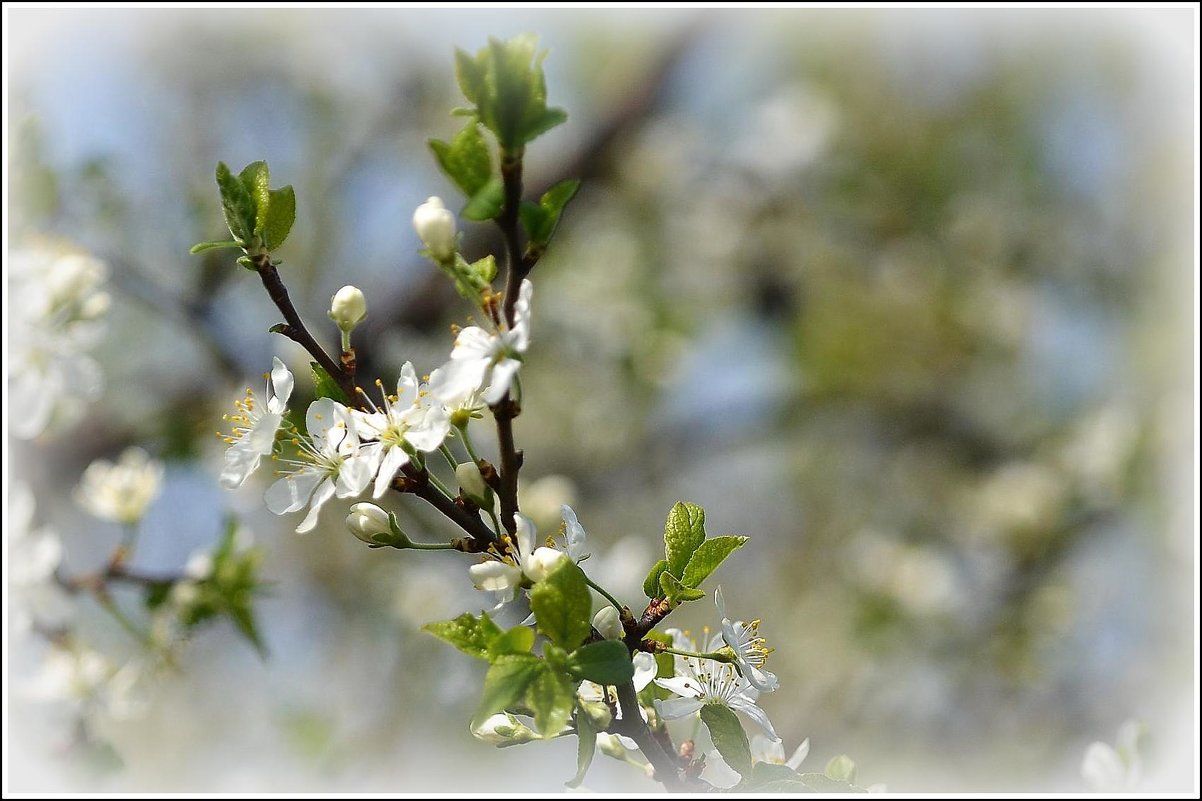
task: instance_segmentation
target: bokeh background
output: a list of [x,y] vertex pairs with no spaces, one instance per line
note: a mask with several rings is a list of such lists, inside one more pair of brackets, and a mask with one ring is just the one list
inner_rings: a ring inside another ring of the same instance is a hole
[[[687,498],[706,507],[711,533],[748,533],[752,542],[718,574],[732,608],[763,619],[782,689],[762,702],[789,748],[810,737],[812,771],[840,752],[857,760],[860,780],[900,791],[1082,790],[1082,753],[1131,718],[1147,723],[1144,789],[1187,789],[1196,776],[1192,337],[1196,10],[862,10],[651,11],[633,10],[9,10],[9,243],[61,236],[106,260],[113,303],[97,357],[106,389],[76,425],[10,443],[9,469],[35,490],[39,520],[63,532],[68,570],[95,567],[119,536],[72,505],[69,493],[88,462],[138,443],[167,462],[165,489],[150,510],[135,565],[167,570],[217,539],[225,513],[236,513],[263,549],[270,592],[257,607],[270,658],[260,659],[227,623],[197,635],[177,670],[147,681],[141,715],[93,722],[125,766],[102,770],[71,745],[70,718],[23,695],[43,647],[34,637],[8,643],[12,790],[557,790],[574,771],[574,739],[494,751],[468,734],[483,667],[418,631],[422,623],[484,606],[459,556],[370,551],[344,532],[345,503],[331,502],[317,531],[302,538],[261,506],[267,471],[233,494],[218,488],[220,416],[277,354],[302,374],[307,361],[298,347],[265,331],[279,318],[257,283],[224,250],[193,258],[187,247],[222,233],[212,165],[267,159],[276,182],[296,185],[299,214],[281,269],[302,314],[332,344],[324,312],[335,289],[352,282],[367,292],[370,314],[359,341],[364,373],[392,380],[406,358],[426,372],[441,362],[468,310],[421,257],[409,216],[428,195],[455,196],[424,146],[457,130],[451,50],[530,30],[542,36],[551,101],[571,119],[529,149],[530,187],[577,175],[585,184],[535,279],[534,344],[522,376],[527,402],[515,430],[526,455],[524,507],[553,529],[558,502],[571,501],[592,537],[591,572],[634,605],[672,502]],[[118,663],[137,647],[84,602],[76,615],[94,643]],[[614,791],[654,788],[635,769],[598,756],[586,786]],[[416,532],[443,533],[442,523],[408,502],[396,506]],[[705,601],[680,611],[678,625],[715,622]],[[497,246],[490,227],[467,234],[469,256]]]

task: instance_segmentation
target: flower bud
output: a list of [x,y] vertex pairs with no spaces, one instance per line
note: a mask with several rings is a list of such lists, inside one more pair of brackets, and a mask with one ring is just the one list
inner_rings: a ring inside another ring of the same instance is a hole
[[599,751],[607,756],[624,761],[627,759],[627,752],[618,735],[602,732],[597,735],[596,742],[596,746]]
[[592,626],[607,640],[619,640],[625,635],[618,611],[611,605],[606,605],[593,617]]
[[349,531],[360,540],[372,545],[390,545],[394,538],[388,513],[377,505],[362,501],[351,506],[346,522]]
[[563,562],[569,560],[568,554],[549,547],[539,547],[531,554],[525,565],[525,572],[531,581],[536,583],[543,580],[557,567]]
[[491,716],[470,731],[475,737],[485,742],[498,745],[512,741],[527,742],[535,738],[534,732],[524,725],[509,713],[499,713]]
[[492,492],[484,480],[477,465],[470,462],[460,463],[456,468],[456,478],[463,493],[475,503],[485,509],[492,507]]
[[362,291],[350,284],[341,288],[332,298],[328,315],[343,332],[350,332],[366,317],[366,302]]
[[439,197],[430,197],[427,201],[419,206],[414,214],[413,223],[420,239],[429,251],[432,258],[439,262],[448,262],[456,253],[456,223],[454,215],[446,208]]

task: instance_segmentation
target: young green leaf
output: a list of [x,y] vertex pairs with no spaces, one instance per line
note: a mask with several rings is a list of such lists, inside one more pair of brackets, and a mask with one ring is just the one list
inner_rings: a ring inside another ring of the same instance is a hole
[[577,750],[578,769],[574,778],[567,782],[566,786],[573,789],[579,787],[582,783],[594,757],[597,733],[591,718],[588,714],[578,709],[573,715],[578,739]]
[[477,618],[467,612],[452,620],[435,622],[423,626],[422,630],[430,633],[469,655],[481,659],[490,659],[490,645],[502,632],[484,612]]
[[525,626],[518,625],[497,636],[488,644],[488,658],[493,661],[501,655],[527,653],[532,650],[535,639],[535,633],[533,629]]
[[669,572],[665,571],[659,577],[663,597],[667,599],[672,607],[682,602],[694,601],[705,597],[705,593],[700,590],[686,587]]
[[504,191],[503,184],[500,178],[494,177],[488,180],[470,199],[461,212],[461,216],[465,219],[478,222],[486,221],[494,218],[501,212],[504,206]]
[[295,192],[290,184],[275,190],[270,190],[269,195],[270,202],[263,233],[264,242],[268,250],[274,250],[280,247],[288,237],[296,215],[296,205]]
[[255,161],[245,167],[239,175],[239,179],[245,187],[255,206],[255,215],[253,229],[253,234],[262,237],[264,232],[271,201],[269,186],[269,170],[265,161]]
[[486,70],[482,59],[483,51],[480,55],[474,56],[456,47],[455,53],[457,82],[465,98],[472,103],[480,103],[487,91],[486,80]]
[[315,390],[315,398],[323,398],[328,397],[344,404],[350,404],[351,402],[339,385],[318,362],[311,362],[311,367]]
[[615,640],[608,640],[584,645],[568,656],[567,668],[577,679],[587,679],[601,685],[618,685],[630,680],[633,676],[633,666],[629,651],[623,643]]
[[749,538],[742,536],[720,536],[703,541],[693,554],[684,570],[681,581],[684,586],[695,588],[719,566],[732,552],[743,545]]
[[665,554],[668,564],[668,568],[674,576],[682,576],[691,557],[706,537],[704,526],[705,514],[701,507],[688,502],[679,502],[671,509],[665,528]]
[[254,232],[256,209],[251,195],[242,181],[231,173],[227,165],[219,161],[216,170],[216,179],[221,196],[223,212],[230,233],[243,247],[250,242]]
[[472,722],[472,727],[477,728],[491,715],[501,711],[523,698],[530,686],[546,667],[544,662],[532,654],[511,654],[498,657],[491,665],[485,678],[482,697]]
[[660,582],[660,574],[668,569],[668,564],[667,560],[659,560],[652,568],[648,574],[643,584],[643,589],[646,596],[650,599],[661,597],[662,593]]
[[706,725],[715,746],[727,764],[742,776],[750,776],[752,768],[752,760],[748,739],[734,712],[727,707],[716,704],[706,704],[700,710],[701,719]]
[[237,241],[207,241],[195,244],[190,249],[190,254],[196,255],[210,250],[228,248],[240,248],[241,246]]
[[566,560],[542,581],[535,584],[530,594],[530,605],[540,628],[555,644],[569,651],[575,650],[591,631],[591,612],[592,598],[583,573],[578,566],[569,560]]
[[474,197],[492,178],[491,158],[487,144],[480,132],[478,122],[473,118],[452,140],[449,144],[438,140],[429,140],[429,145],[439,165],[444,172],[463,192],[469,198]]
[[531,120],[526,123],[523,133],[523,141],[528,142],[567,121],[568,115],[563,109],[557,108],[545,109]]
[[575,685],[565,676],[551,669],[546,663],[541,662],[541,669],[529,685],[526,694],[526,704],[534,714],[535,724],[542,738],[550,738],[560,733],[566,724],[572,712],[575,699]]
[[545,248],[553,236],[559,222],[563,210],[579,189],[580,183],[579,179],[568,179],[557,184],[542,195],[539,204],[524,203],[520,209],[520,218],[530,243],[537,248]]

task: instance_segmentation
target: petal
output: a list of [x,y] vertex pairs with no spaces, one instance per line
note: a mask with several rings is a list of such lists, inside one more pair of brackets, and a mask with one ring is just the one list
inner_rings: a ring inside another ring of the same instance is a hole
[[277,432],[283,420],[281,413],[269,412],[263,415],[256,421],[251,431],[245,436],[244,441],[247,447],[262,455],[269,455],[273,450]]
[[490,405],[494,405],[501,401],[510,388],[514,376],[520,368],[521,362],[510,358],[506,358],[497,363],[494,367],[488,389],[482,395],[483,400]]
[[405,439],[416,448],[424,452],[431,452],[438,449],[443,443],[450,431],[450,421],[444,406],[438,405],[429,407],[419,413],[413,427],[405,432]]
[[666,700],[655,699],[654,705],[660,717],[666,720],[673,720],[685,717],[698,711],[705,705],[701,700],[694,698],[673,698]]
[[298,473],[281,478],[270,486],[264,496],[265,504],[272,513],[279,515],[297,511],[305,506],[317,485],[323,480],[323,474],[315,470],[305,470]]
[[336,402],[329,398],[320,398],[311,403],[306,413],[306,429],[310,437],[316,440],[325,440],[330,429],[338,422],[340,418],[336,411],[337,407]]
[[584,555],[583,549],[586,541],[587,535],[571,507],[565,504],[561,509],[561,514],[565,524],[568,554],[575,561],[579,561]]
[[535,528],[531,520],[523,514],[515,513],[514,517],[515,525],[515,540],[522,558],[525,559],[532,555],[534,548]]
[[640,651],[633,658],[634,673],[633,682],[636,692],[642,691],[655,678],[657,671],[657,664],[655,658],[652,654]]
[[722,591],[721,586],[715,587],[714,596],[715,602],[723,619],[723,629],[725,631],[728,624],[727,615],[724,597]]
[[335,491],[334,483],[327,478],[316,489],[310,502],[310,510],[296,530],[297,533],[306,533],[313,529],[317,523],[322,505],[334,495]]
[[505,592],[516,588],[521,579],[521,572],[519,568],[504,562],[491,560],[470,566],[469,574],[476,588],[485,591],[498,592]]
[[387,449],[380,464],[376,477],[373,494],[376,499],[382,497],[400,468],[409,461],[409,456],[402,448],[393,446]]
[[490,363],[497,343],[495,337],[477,326],[470,326],[461,330],[457,336],[451,356],[452,360],[473,360],[482,359]]
[[680,696],[687,698],[696,698],[700,693],[697,681],[689,676],[675,676],[667,678],[658,678],[654,679],[655,684]]
[[273,368],[270,374],[270,379],[274,394],[268,398],[268,408],[270,412],[282,413],[290,397],[294,387],[294,379],[293,375],[278,357],[273,357]]
[[804,761],[808,755],[810,747],[810,742],[807,737],[798,747],[793,754],[785,763],[789,767],[796,771]]
[[338,472],[336,483],[337,494],[339,498],[353,497],[361,493],[369,484],[375,474],[374,465],[369,455],[362,454],[346,459],[342,464]]
[[519,292],[519,296],[514,309],[514,325],[511,331],[514,335],[511,345],[520,353],[526,351],[529,341],[531,306],[533,286],[529,279],[523,279]]
[[729,704],[732,709],[742,712],[752,719],[761,726],[770,739],[779,741],[780,740],[765,712],[753,702],[741,696],[736,696],[730,700]]
[[781,742],[771,740],[762,734],[758,733],[751,737],[750,744],[750,750],[753,758],[758,761],[779,764],[784,763],[784,748]]
[[779,682],[777,678],[774,674],[751,665],[744,660],[740,660],[744,676],[752,687],[761,692],[773,692],[779,688]]
[[241,486],[250,475],[258,468],[262,456],[254,449],[248,446],[243,442],[239,442],[225,450],[224,465],[219,478],[220,485],[227,489],[233,489]]
[[393,405],[405,408],[411,406],[415,403],[418,397],[419,382],[413,364],[408,361],[403,364],[398,380],[396,392],[397,400]]
[[491,361],[489,357],[478,357],[473,359],[453,360],[444,365],[431,380],[430,391],[438,400],[449,405],[455,405],[471,393],[480,389]]

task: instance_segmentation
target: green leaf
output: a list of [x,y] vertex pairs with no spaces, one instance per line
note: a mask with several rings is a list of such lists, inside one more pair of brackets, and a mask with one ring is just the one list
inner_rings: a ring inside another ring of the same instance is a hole
[[800,775],[801,782],[813,792],[824,793],[849,793],[866,792],[862,789],[846,782],[836,780],[820,773],[805,773]]
[[834,781],[850,784],[855,782],[856,767],[854,761],[846,755],[841,754],[832,758],[826,766],[824,772],[826,776]]
[[643,589],[646,596],[650,599],[661,597],[662,592],[660,584],[660,574],[667,570],[668,566],[667,560],[659,560],[653,567],[647,576],[643,584]]
[[345,405],[351,404],[350,400],[339,385],[320,364],[311,361],[311,367],[316,399],[328,397]]
[[671,606],[675,606],[682,602],[694,601],[705,597],[705,592],[696,589],[684,587],[670,572],[665,571],[661,573],[659,577],[663,596],[668,600]]
[[501,178],[493,177],[472,196],[459,215],[468,220],[479,222],[486,221],[494,218],[502,211],[504,204],[504,190]]
[[229,608],[228,614],[238,631],[254,646],[261,656],[266,656],[267,649],[258,632],[254,617],[249,605],[240,604]]
[[487,651],[490,661],[506,654],[513,654],[528,653],[532,650],[535,639],[535,633],[533,629],[525,626],[518,625],[497,636],[489,643]]
[[526,124],[522,137],[524,142],[529,142],[546,132],[567,121],[568,115],[563,109],[555,108],[546,109],[534,120]]
[[291,185],[287,185],[278,189],[269,191],[270,203],[263,234],[265,245],[268,250],[274,250],[280,247],[286,240],[294,223],[296,214],[296,204],[295,193]]
[[601,685],[618,685],[630,680],[633,676],[633,665],[629,651],[622,642],[614,640],[590,643],[579,648],[568,657],[567,668],[577,679],[587,679]]
[[158,582],[152,583],[146,586],[144,600],[144,604],[148,610],[152,611],[162,606],[170,597],[174,582],[166,581],[168,582]]
[[575,685],[565,676],[551,669],[544,663],[540,663],[542,668],[529,686],[526,693],[526,704],[534,714],[536,728],[544,739],[553,737],[561,732],[570,717],[575,700]]
[[487,90],[485,83],[486,79],[486,72],[480,56],[475,57],[457,47],[455,51],[456,71],[456,79],[464,96],[470,103],[479,103]]
[[467,612],[455,619],[427,624],[421,629],[448,643],[467,654],[480,659],[490,659],[490,644],[502,634],[500,628],[483,612],[478,619]]
[[240,248],[241,246],[237,241],[207,241],[195,244],[190,249],[190,254],[199,254],[210,250],[228,248]]
[[704,527],[705,514],[703,508],[688,502],[679,502],[671,509],[665,528],[665,554],[668,564],[668,568],[674,576],[682,576],[691,557],[706,537]]
[[439,165],[444,172],[463,192],[469,198],[474,197],[489,181],[492,177],[491,159],[488,147],[480,131],[478,122],[473,118],[452,140],[449,144],[438,140],[429,140],[429,145]]
[[743,545],[749,538],[742,536],[720,536],[703,541],[693,554],[684,570],[682,578],[682,584],[687,587],[698,587],[704,579],[710,575],[732,552]]
[[533,654],[511,654],[498,657],[491,665],[485,678],[482,697],[472,722],[472,728],[479,727],[483,721],[493,714],[501,711],[523,698],[527,690],[545,668],[545,663]]
[[579,189],[580,183],[579,179],[568,179],[558,183],[544,194],[537,205],[527,202],[522,205],[519,212],[522,224],[531,243],[540,248],[544,248],[550,241],[557,227],[563,210]]
[[216,179],[220,192],[224,217],[231,235],[243,246],[250,242],[254,231],[256,210],[252,197],[241,180],[232,174],[227,165],[219,161],[216,170]]
[[269,170],[265,161],[255,161],[245,167],[240,174],[239,178],[249,194],[255,206],[255,212],[253,228],[253,234],[262,237],[264,233],[271,200],[269,185]]
[[705,704],[700,711],[701,719],[707,727],[714,744],[726,763],[742,776],[750,776],[752,768],[752,760],[748,739],[734,712],[727,707],[716,704]]
[[589,715],[578,709],[574,715],[574,720],[578,739],[577,752],[578,769],[574,778],[567,782],[566,786],[570,788],[577,788],[582,784],[595,754],[596,736],[597,732]]
[[569,651],[575,650],[591,632],[591,616],[592,598],[583,573],[577,565],[565,559],[562,564],[556,568],[542,581],[536,583],[530,593],[530,605],[540,628],[555,644]]

